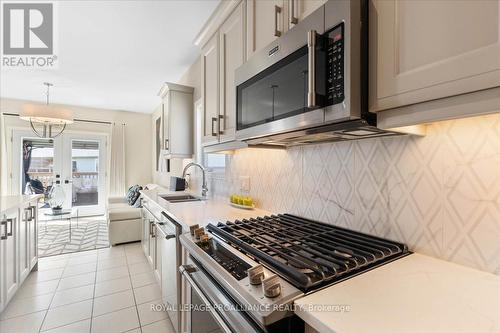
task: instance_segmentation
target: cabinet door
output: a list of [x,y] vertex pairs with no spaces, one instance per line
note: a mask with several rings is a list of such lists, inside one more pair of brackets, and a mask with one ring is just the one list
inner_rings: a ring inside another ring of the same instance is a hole
[[327,0],[287,0],[288,10],[287,20],[288,29],[290,29],[309,15],[324,4]]
[[178,332],[178,315],[174,307],[182,301],[178,297],[178,288],[180,288],[178,277],[178,269],[179,264],[177,260],[178,255],[177,251],[176,238],[170,238],[162,237],[158,239],[161,249],[162,254],[161,273],[162,304],[169,305],[167,308],[167,313],[173,325],[176,332]]
[[18,269],[19,254],[17,249],[18,241],[18,232],[17,228],[18,220],[18,209],[16,208],[6,213],[1,220],[3,224],[1,231],[2,236],[7,236],[0,241],[1,249],[1,254],[3,257],[3,266],[0,274],[2,274],[2,285],[4,292],[3,299],[5,306],[13,296],[20,284]]
[[283,34],[284,33],[285,23],[285,0],[247,0],[247,59],[251,57],[252,54],[261,49]]
[[371,61],[376,61],[376,81],[372,87],[371,109],[375,111],[471,92],[493,87],[500,86],[500,0],[454,1],[441,0],[431,1],[420,1],[372,0],[374,5],[370,11],[371,31],[376,33],[371,40]]
[[29,240],[28,244],[29,248],[28,252],[29,264],[30,271],[37,263],[38,259],[38,232],[37,228],[38,222],[38,213],[37,202],[35,202],[30,204],[31,217],[28,224],[28,228]]
[[218,142],[218,130],[219,86],[219,62],[218,33],[216,33],[207,43],[202,49],[201,59],[202,77],[202,97],[204,109],[204,120],[202,140],[203,145],[213,144]]
[[159,229],[157,225],[155,225],[155,233],[154,231],[155,237],[155,259],[154,272],[157,280],[160,285],[161,285],[162,277],[162,258],[161,243],[162,233]]
[[31,218],[31,210],[28,204],[20,207],[19,211],[18,230],[18,254],[19,276],[19,280],[22,281],[28,276],[30,270],[29,253],[29,222]]
[[245,54],[244,50],[245,46],[244,22],[245,12],[244,2],[242,2],[233,12],[223,24],[220,28],[219,32],[220,40],[220,98],[219,133],[221,142],[231,141],[235,139],[236,123],[236,101],[235,70],[245,62]]
[[149,230],[150,224],[150,219],[149,214],[144,207],[142,210],[142,236],[141,243],[145,256],[148,257],[149,255],[149,242],[150,228]]
[[169,116],[171,115],[169,114],[170,106],[169,108],[170,97],[168,93],[163,99],[161,106],[160,106],[162,110],[162,117],[163,137],[162,148],[167,154],[170,153],[170,144],[171,146],[170,137],[170,120]]
[[149,241],[149,248],[148,259],[152,268],[154,269],[155,265],[156,255],[156,246],[155,229],[154,220],[151,220],[149,226],[150,230]]

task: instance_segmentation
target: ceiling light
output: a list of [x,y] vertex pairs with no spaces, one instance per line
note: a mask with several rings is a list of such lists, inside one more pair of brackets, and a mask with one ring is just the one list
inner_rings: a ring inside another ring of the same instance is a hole
[[67,124],[73,123],[73,113],[70,109],[49,105],[49,88],[54,85],[46,82],[43,84],[47,87],[46,98],[46,104],[25,104],[20,114],[21,119],[29,121],[33,132],[38,136],[44,138],[54,138],[60,135],[65,129]]

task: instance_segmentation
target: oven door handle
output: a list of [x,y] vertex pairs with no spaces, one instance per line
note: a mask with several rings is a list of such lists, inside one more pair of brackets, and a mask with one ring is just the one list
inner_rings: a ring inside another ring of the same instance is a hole
[[233,333],[233,332],[220,315],[212,306],[209,299],[205,296],[204,292],[200,289],[196,283],[190,275],[190,273],[196,272],[198,269],[190,265],[183,265],[178,269],[189,284],[196,292],[207,307],[215,320],[222,330],[226,333]]
[[309,30],[308,33],[308,95],[307,93],[308,99],[308,108],[312,108],[316,107],[316,77],[315,73],[316,67],[316,38],[317,34],[315,30]]

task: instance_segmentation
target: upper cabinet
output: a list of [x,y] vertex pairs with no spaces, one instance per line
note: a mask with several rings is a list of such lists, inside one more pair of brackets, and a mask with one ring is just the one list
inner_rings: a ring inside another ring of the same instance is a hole
[[269,44],[278,37],[280,37],[285,31],[286,24],[285,9],[286,0],[247,0],[247,57],[250,58],[253,53]]
[[202,144],[206,151],[212,151],[238,148],[245,146],[235,140],[236,126],[236,99],[235,70],[239,67],[254,53],[269,44],[326,2],[325,0],[242,0],[240,1],[222,1],[211,18],[204,27],[195,40],[195,44],[201,47],[201,95],[203,107]]
[[246,0],[247,12],[247,58],[249,58],[257,51],[263,48],[297,24],[325,3],[326,0]]
[[207,146],[235,140],[236,122],[236,107],[235,70],[245,62],[245,9],[243,0],[233,10],[220,27],[202,48],[201,55],[202,85],[202,98],[204,109],[202,143]]
[[220,62],[219,67],[220,71],[219,76],[220,82],[219,86],[220,90],[219,117],[219,142],[225,142],[230,141],[235,139],[236,123],[236,99],[235,76],[235,70],[243,64],[245,60],[245,29],[244,25],[245,19],[245,10],[243,1],[232,13],[219,29],[219,48]]
[[287,22],[288,29],[290,29],[325,3],[328,0],[287,0],[288,9]]
[[204,116],[203,122],[202,145],[208,145],[218,143],[219,121],[219,46],[218,32],[213,35],[213,36],[201,50],[201,91]]
[[166,82],[163,86],[159,94],[162,99],[161,109],[162,111],[162,125],[163,131],[161,146],[165,158],[171,158],[175,157],[184,158],[188,158],[192,157],[193,151],[193,88],[185,86]]
[[379,111],[482,90],[500,86],[500,0],[472,1],[420,1],[372,0],[370,4],[370,52],[371,82],[370,95],[371,111]]

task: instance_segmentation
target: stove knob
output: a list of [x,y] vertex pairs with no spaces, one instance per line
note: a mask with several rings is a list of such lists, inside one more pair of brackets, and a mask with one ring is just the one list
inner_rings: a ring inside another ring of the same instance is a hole
[[194,233],[195,239],[199,240],[201,236],[205,234],[204,229],[202,226],[201,228],[195,229]]
[[200,236],[200,242],[203,243],[208,243],[209,239],[209,235],[208,234],[204,234]]
[[281,288],[280,279],[277,274],[273,274],[261,282],[263,282],[263,287],[265,296],[271,298],[279,296],[281,293]]
[[262,283],[262,281],[264,278],[264,269],[262,265],[259,264],[247,270],[248,275],[250,283],[250,284],[254,285],[258,285]]
[[190,233],[193,237],[194,235],[195,230],[199,228],[199,224],[195,224],[195,225],[190,226]]

